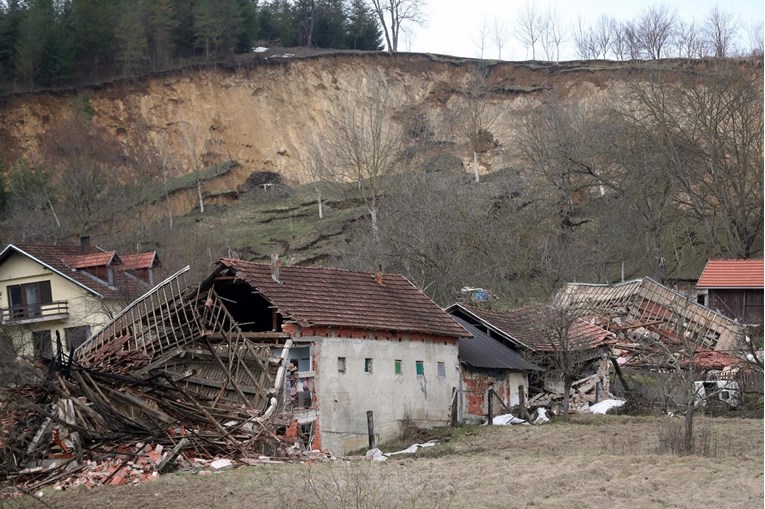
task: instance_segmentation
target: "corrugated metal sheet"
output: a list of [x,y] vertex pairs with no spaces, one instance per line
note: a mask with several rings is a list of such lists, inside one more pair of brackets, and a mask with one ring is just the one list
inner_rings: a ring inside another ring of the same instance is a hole
[[516,352],[492,338],[467,322],[457,317],[452,317],[458,322],[469,332],[474,336],[459,338],[459,357],[461,361],[476,368],[499,369],[506,369],[522,371],[541,370],[539,366],[524,359]]

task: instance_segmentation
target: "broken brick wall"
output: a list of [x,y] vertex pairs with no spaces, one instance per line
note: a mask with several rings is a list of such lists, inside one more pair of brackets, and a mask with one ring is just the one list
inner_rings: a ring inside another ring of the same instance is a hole
[[[478,417],[486,416],[488,412],[488,403],[485,395],[492,383],[494,390],[502,401],[510,408],[519,405],[519,386],[524,386],[524,393],[528,394],[528,378],[525,372],[505,370],[487,369],[477,369],[463,365],[462,370],[463,402],[463,414],[467,416]],[[506,413],[504,408],[495,401],[493,409],[495,415]]]

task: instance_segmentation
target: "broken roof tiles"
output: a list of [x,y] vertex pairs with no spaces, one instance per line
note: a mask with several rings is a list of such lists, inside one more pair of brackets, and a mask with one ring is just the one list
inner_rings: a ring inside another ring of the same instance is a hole
[[760,289],[764,288],[764,259],[718,259],[708,261],[697,284],[697,288],[708,289],[741,289],[745,288]]
[[465,330],[411,282],[400,274],[363,272],[328,268],[287,266],[279,268],[278,283],[272,276],[271,266],[229,258],[223,258],[215,273],[228,269],[234,271],[237,277],[256,289],[277,308],[283,316],[305,326],[343,327],[421,333],[453,337],[465,336]]

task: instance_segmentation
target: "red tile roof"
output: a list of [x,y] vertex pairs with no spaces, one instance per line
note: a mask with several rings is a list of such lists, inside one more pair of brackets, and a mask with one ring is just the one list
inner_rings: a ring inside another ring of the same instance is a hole
[[[700,349],[695,353],[694,360],[694,364],[696,368],[704,370],[721,370],[727,367],[748,367],[747,363],[741,359],[733,355],[724,352],[720,352],[706,349]],[[687,358],[682,365],[688,365]]]
[[74,269],[80,269],[96,267],[103,267],[112,265],[112,262],[119,263],[119,256],[115,260],[116,251],[103,251],[84,254],[80,254],[63,258],[63,262],[71,268]]
[[85,270],[77,270],[67,264],[64,260],[71,260],[84,255],[92,255],[101,256],[105,251],[92,247],[84,248],[80,246],[56,245],[14,245],[10,244],[0,254],[0,263],[14,252],[34,259],[48,268],[87,290],[104,298],[119,299],[132,299],[145,293],[148,288],[147,284],[134,277],[129,277],[123,274],[115,273],[115,286],[110,287],[107,282],[101,280],[90,274]]
[[697,284],[697,288],[749,288],[762,289],[764,286],[764,279],[765,265],[763,259],[719,259],[708,261]]
[[[507,312],[501,312],[465,306],[461,307],[481,320],[526,347],[536,351],[554,351],[556,346],[550,336],[555,323],[560,317],[551,306],[541,304],[528,306]],[[615,343],[615,338],[614,334],[581,318],[576,320],[568,326],[569,346],[574,349],[581,350],[595,348]]]
[[122,263],[118,270],[133,270],[148,269],[154,267],[157,262],[156,252],[144,252],[146,253],[141,253],[125,255],[121,255],[120,259]]
[[227,258],[220,260],[217,272],[226,268],[232,269],[238,277],[260,292],[264,297],[277,307],[281,314],[304,325],[357,328],[405,332],[416,332],[455,337],[464,337],[469,335],[463,328],[406,278],[401,275],[386,273],[382,275],[382,284],[377,283],[375,273],[313,267],[300,267],[286,266],[280,268],[279,284],[272,279],[270,266],[234,259]]

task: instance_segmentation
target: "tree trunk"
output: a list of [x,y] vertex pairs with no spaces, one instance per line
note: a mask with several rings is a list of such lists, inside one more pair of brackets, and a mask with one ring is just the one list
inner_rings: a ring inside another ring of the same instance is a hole
[[323,219],[323,208],[321,192],[318,188],[316,189],[317,193],[318,213],[320,219]]
[[686,453],[693,453],[694,449],[694,435],[693,424],[695,409],[694,399],[692,396],[687,405],[685,417],[684,449]]
[[373,234],[375,242],[379,240],[379,230],[377,212],[377,208],[374,206],[369,208],[371,220]]
[[201,179],[197,178],[197,190],[199,203],[200,213],[204,213],[204,205],[202,191]]
[[477,151],[473,148],[473,164],[474,170],[475,182],[478,183],[480,182],[479,171],[478,159],[478,155]]
[[570,377],[566,376],[564,379],[564,389],[563,412],[564,420],[568,420],[569,416],[570,404],[570,396],[572,381]]

